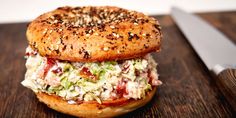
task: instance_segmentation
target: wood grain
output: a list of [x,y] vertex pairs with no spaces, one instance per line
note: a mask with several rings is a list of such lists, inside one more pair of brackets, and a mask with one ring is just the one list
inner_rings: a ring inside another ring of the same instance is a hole
[[217,83],[218,87],[221,87],[220,90],[233,109],[235,112],[236,110],[236,99],[235,101],[236,97],[236,69],[229,68],[227,69],[226,69],[219,73],[217,77],[216,78],[216,85]]
[[[210,75],[210,73],[198,56],[193,50],[170,16],[157,16],[162,26],[162,30],[164,35],[163,45],[161,53],[154,55],[159,64],[158,71],[159,69],[160,78],[164,83],[159,89],[152,101],[144,107],[140,108],[135,111],[123,116],[124,117],[131,117],[135,118],[148,117],[199,117],[216,118],[231,117],[235,117],[235,113],[225,99],[222,94],[216,86],[215,82],[215,78]],[[50,109],[45,105],[39,102],[38,101],[32,91],[22,86],[20,83],[24,78],[25,68],[25,60],[23,57],[27,44],[25,34],[27,23],[19,23],[15,24],[0,24],[0,64],[1,68],[0,75],[0,117],[3,118],[32,118],[38,117],[41,118],[56,118],[54,117],[64,118],[69,116],[62,114]],[[225,12],[223,13],[213,13],[199,14],[201,16],[221,31],[227,36],[235,42],[236,42],[236,12]]]

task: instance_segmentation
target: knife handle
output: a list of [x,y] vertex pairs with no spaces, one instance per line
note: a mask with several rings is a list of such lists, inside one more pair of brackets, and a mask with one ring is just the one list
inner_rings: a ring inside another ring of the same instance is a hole
[[234,110],[235,112],[236,110],[236,69],[231,68],[227,68],[218,73],[216,79],[217,79],[216,83],[218,86],[220,90],[228,102]]

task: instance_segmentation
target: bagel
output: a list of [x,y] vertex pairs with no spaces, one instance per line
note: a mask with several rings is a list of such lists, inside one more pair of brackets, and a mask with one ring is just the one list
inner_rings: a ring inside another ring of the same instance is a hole
[[121,99],[113,101],[104,101],[103,105],[96,102],[84,102],[76,104],[68,104],[68,102],[57,96],[50,95],[43,93],[36,93],[38,100],[44,103],[49,107],[60,112],[78,117],[109,117],[118,116],[132,111],[143,106],[149,102],[155,94],[156,90],[156,86],[152,91],[150,91],[144,99],[137,100],[133,100]]
[[28,26],[26,34],[29,45],[26,49],[25,57],[27,70],[25,75],[25,79],[21,82],[22,85],[33,90],[40,102],[44,103],[49,107],[63,113],[79,117],[112,117],[121,115],[132,111],[148,103],[154,95],[158,86],[162,84],[157,73],[157,64],[150,53],[160,51],[162,37],[160,25],[157,20],[141,13],[116,7],[106,6],[99,6],[73,7],[65,6],[41,15],[31,22]]
[[154,18],[150,17],[138,12],[126,10],[121,8],[105,6],[106,7],[78,7],[74,8],[70,7],[62,7],[50,12],[44,14],[40,16],[30,23],[28,27],[26,35],[30,46],[38,50],[41,55],[62,60],[76,61],[85,62],[91,61],[93,62],[98,61],[119,60],[136,58],[146,54],[153,51],[159,51],[160,47],[161,34],[160,29],[159,23]]

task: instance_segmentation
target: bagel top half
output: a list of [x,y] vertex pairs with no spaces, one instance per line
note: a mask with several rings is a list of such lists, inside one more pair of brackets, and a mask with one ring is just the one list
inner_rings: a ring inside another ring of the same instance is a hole
[[30,23],[28,27],[26,35],[30,46],[38,51],[40,55],[61,60],[84,62],[106,61],[113,60],[118,60],[129,59],[139,57],[153,51],[158,51],[160,48],[160,42],[162,37],[159,24],[154,18],[150,17],[138,12],[126,10],[121,8],[104,6],[99,7],[61,7],[53,11],[44,14],[40,16]]

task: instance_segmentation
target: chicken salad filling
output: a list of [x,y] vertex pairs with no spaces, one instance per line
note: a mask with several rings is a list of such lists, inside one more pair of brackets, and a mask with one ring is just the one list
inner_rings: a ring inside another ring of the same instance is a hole
[[96,100],[98,103],[102,103],[103,100],[112,100],[124,97],[124,98],[129,99],[139,99],[144,98],[148,91],[152,90],[153,86],[157,86],[161,84],[161,81],[158,80],[158,76],[156,68],[157,64],[156,63],[150,54],[147,55],[141,58],[119,61],[90,62],[85,63],[64,61],[57,60],[41,56],[38,52],[29,47],[26,50],[26,65],[27,71],[25,75],[25,80],[21,81],[23,85],[31,89],[35,92],[44,92],[48,94],[55,94],[70,102],[79,100],[82,101],[92,101]]

